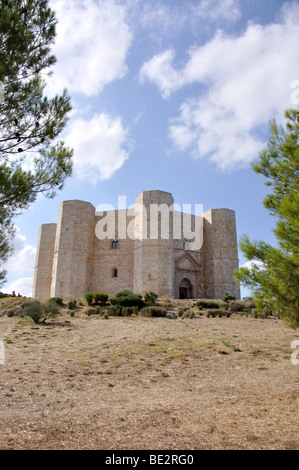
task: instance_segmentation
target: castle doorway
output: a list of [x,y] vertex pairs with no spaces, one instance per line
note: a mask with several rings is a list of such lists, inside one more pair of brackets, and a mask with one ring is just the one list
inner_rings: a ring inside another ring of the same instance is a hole
[[193,298],[193,287],[189,279],[185,278],[181,281],[181,282],[179,286],[179,298],[182,299],[188,299]]

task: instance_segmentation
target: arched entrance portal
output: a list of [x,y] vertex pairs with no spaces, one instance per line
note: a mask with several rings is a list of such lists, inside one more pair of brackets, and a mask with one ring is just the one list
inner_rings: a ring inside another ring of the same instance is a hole
[[181,282],[179,286],[179,298],[182,299],[186,299],[193,298],[193,287],[189,279],[185,278],[181,281]]

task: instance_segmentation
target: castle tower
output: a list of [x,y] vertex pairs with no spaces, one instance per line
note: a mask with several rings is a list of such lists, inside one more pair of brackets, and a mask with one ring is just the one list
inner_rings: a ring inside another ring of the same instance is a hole
[[40,226],[39,230],[35,264],[34,273],[33,289],[32,296],[40,299],[50,297],[51,283],[52,277],[53,257],[55,240],[56,230],[56,224],[52,223],[53,224],[44,224]]
[[155,190],[156,191],[144,191],[137,196],[135,202],[135,228],[133,285],[134,291],[143,294],[148,291],[152,291],[158,294],[159,296],[164,295],[174,296],[174,268],[173,245],[173,198],[171,194],[167,192]]
[[87,202],[72,200],[61,203],[59,207],[58,219],[54,253],[51,290],[51,296],[72,297],[84,296],[86,292],[91,291],[95,225],[95,209],[93,205]]
[[238,300],[240,297],[240,288],[233,275],[233,271],[239,267],[236,228],[235,211],[227,209],[212,209],[203,213],[204,221],[204,249],[205,257],[204,261],[205,265],[205,296],[208,298],[221,298],[225,292],[236,297]]

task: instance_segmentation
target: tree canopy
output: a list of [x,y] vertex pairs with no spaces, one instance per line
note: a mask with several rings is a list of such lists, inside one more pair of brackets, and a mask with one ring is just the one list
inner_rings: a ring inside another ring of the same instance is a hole
[[284,317],[291,326],[298,327],[299,323],[299,175],[299,110],[290,109],[285,112],[286,123],[285,127],[277,125],[275,119],[270,122],[271,133],[267,147],[260,153],[259,159],[252,164],[255,172],[263,175],[266,179],[265,185],[271,189],[264,200],[264,205],[267,209],[276,219],[274,232],[278,245],[274,247],[262,241],[251,242],[248,236],[242,236],[240,247],[246,258],[254,263],[250,268],[240,268],[236,275],[240,282],[253,290],[256,303],[259,311],[266,310]]
[[[59,135],[65,127],[71,109],[70,98],[65,90],[59,95],[49,98],[45,95],[46,82],[43,75],[51,75],[51,68],[57,59],[51,53],[51,47],[55,39],[57,20],[53,11],[49,8],[47,0],[0,0],[0,80],[4,85],[4,99],[0,107],[0,261],[5,262],[12,251],[13,239],[13,217],[33,203],[40,192],[50,198],[55,196],[57,190],[62,189],[65,179],[72,173],[72,150],[64,146],[64,142],[57,139]],[[5,273],[2,269],[0,273],[0,285],[5,280]]]

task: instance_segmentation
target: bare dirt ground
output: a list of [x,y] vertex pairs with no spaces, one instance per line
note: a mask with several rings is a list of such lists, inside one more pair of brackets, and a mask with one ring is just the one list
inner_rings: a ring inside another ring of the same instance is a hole
[[130,317],[112,317],[88,316],[77,310],[73,318],[64,313],[51,323],[38,325],[27,319],[0,317],[0,338],[5,344],[5,361],[0,366],[0,449],[152,449],[171,450],[212,449],[299,449],[299,365],[291,364],[291,342],[299,338],[299,332],[289,328],[278,319],[256,319],[233,315],[229,318],[208,318],[199,315],[192,319],[181,319]]

